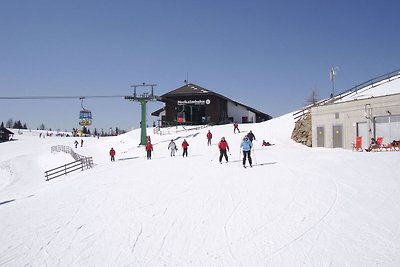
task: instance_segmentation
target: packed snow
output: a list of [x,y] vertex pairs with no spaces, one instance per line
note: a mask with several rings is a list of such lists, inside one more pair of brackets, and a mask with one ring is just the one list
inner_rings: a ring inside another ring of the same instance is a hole
[[[240,133],[234,134],[232,124],[195,129],[171,128],[169,134],[159,135],[148,129],[154,148],[152,160],[147,160],[143,146],[138,146],[140,131],[136,130],[116,137],[84,138],[84,145],[75,149],[74,141],[81,138],[53,136],[39,139],[39,133],[26,131],[15,135],[15,141],[0,144],[0,266],[377,266],[400,266],[400,177],[399,172],[400,152],[354,152],[342,149],[311,148],[295,143],[290,138],[294,123],[292,113],[259,124],[239,124]],[[46,182],[44,175],[45,171],[72,161],[71,155],[60,152],[50,153],[53,145],[66,145],[72,147],[76,153],[93,158],[95,165],[92,169],[74,172]],[[240,142],[249,129],[253,131],[256,137],[252,154],[254,164],[253,168],[243,168],[241,163]],[[229,163],[219,163],[218,142],[223,135],[230,146]],[[189,157],[182,158],[180,146],[184,138],[189,142]],[[180,148],[172,158],[167,147],[172,138]],[[116,151],[116,162],[111,162],[108,152],[112,146]],[[213,133],[212,146],[207,146],[206,134],[209,130]],[[262,139],[276,145],[261,147]]]
[[373,83],[349,94],[341,99],[334,101],[337,103],[350,101],[369,98],[383,96],[391,95],[400,93],[400,73],[387,79],[380,80],[379,82]]

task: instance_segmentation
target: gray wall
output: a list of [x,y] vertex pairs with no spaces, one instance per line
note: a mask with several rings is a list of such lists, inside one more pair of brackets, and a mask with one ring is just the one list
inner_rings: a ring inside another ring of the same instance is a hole
[[[376,137],[375,127],[374,122],[376,117],[381,117],[400,116],[400,94],[384,96],[360,100],[356,100],[347,102],[314,107],[311,109],[312,121],[312,141],[313,147],[317,147],[322,144],[326,147],[332,148],[335,147],[342,147],[346,149],[352,149],[352,145],[355,141],[357,134],[363,135],[363,147],[367,146],[371,137]],[[389,143],[393,140],[384,140],[384,143]],[[398,140],[400,136],[395,135],[398,137],[393,137]],[[356,132],[359,128],[359,133]]]

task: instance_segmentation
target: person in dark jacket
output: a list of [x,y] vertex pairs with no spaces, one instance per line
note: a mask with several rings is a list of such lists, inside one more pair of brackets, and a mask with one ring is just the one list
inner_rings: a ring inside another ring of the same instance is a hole
[[185,138],[184,141],[183,140],[181,147],[182,145],[183,151],[183,152],[182,156],[185,157],[185,154],[187,158],[188,154],[188,147],[189,145],[187,141],[186,140]]
[[219,141],[218,147],[220,151],[219,162],[222,163],[222,159],[224,156],[227,163],[228,161],[227,151],[229,151],[229,146],[227,142],[224,137],[222,137],[220,143]]
[[268,142],[267,143],[264,139],[262,145],[263,146],[271,146],[272,144]]
[[255,136],[252,131],[251,129],[247,135],[249,141],[252,142],[254,141],[252,140],[256,140]]
[[368,152],[372,151],[372,149],[376,147],[377,143],[376,139],[375,138],[371,138],[370,144],[368,148],[364,150],[366,150]]

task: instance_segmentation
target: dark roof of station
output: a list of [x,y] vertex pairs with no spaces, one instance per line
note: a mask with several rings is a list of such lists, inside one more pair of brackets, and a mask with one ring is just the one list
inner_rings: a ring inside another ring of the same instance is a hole
[[166,99],[182,96],[188,96],[209,95],[213,95],[226,100],[242,106],[251,111],[255,113],[261,114],[265,116],[272,118],[271,116],[255,109],[246,105],[240,103],[222,95],[214,92],[210,90],[197,85],[192,83],[188,83],[183,86],[169,92],[161,96],[161,101],[165,102],[168,100]]

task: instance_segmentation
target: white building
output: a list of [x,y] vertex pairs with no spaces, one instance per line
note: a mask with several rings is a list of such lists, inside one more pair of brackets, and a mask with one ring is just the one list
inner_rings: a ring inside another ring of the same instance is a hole
[[339,147],[347,149],[351,149],[353,144],[357,136],[362,136],[363,147],[368,147],[370,138],[383,137],[383,144],[392,142],[394,140],[400,140],[400,71],[396,71],[386,75],[376,78],[349,90],[340,95],[336,96],[330,100],[325,100],[322,105],[318,105],[311,107],[312,127],[312,147],[327,147],[334,148]]

